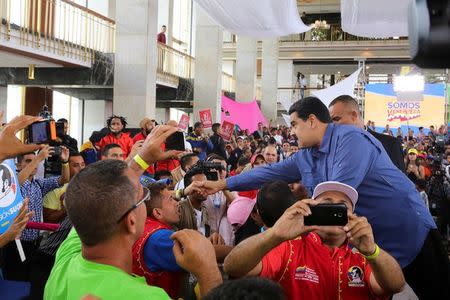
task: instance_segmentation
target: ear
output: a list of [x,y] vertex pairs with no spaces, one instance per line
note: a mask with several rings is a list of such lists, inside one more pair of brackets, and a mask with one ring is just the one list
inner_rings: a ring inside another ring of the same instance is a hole
[[128,233],[132,234],[136,234],[137,232],[137,224],[136,215],[132,212],[131,212],[126,216],[125,221],[126,229]]
[[358,115],[356,111],[352,111],[351,114],[352,121],[354,122],[358,119]]
[[161,212],[158,208],[154,208],[152,211],[152,215],[155,219],[159,220],[163,218],[161,217],[163,217]]
[[317,119],[316,116],[312,114],[310,114],[307,121],[311,128],[315,128],[317,125],[317,121],[316,123]]

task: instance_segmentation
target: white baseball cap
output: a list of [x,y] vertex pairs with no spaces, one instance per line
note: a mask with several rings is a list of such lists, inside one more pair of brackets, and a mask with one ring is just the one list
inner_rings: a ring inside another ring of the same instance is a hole
[[344,193],[352,202],[353,204],[353,212],[358,199],[358,192],[352,187],[346,184],[334,181],[327,181],[319,184],[318,184],[314,190],[312,198],[315,199],[325,192],[332,191],[336,191]]

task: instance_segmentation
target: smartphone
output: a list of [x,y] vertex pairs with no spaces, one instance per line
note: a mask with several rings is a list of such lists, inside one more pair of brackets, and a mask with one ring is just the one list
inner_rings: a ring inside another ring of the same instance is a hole
[[320,205],[310,206],[312,214],[304,218],[304,225],[308,226],[312,225],[323,226],[345,226],[348,222],[347,212],[347,208],[345,204],[318,204]]
[[167,138],[165,145],[165,149],[168,150],[172,150],[185,151],[185,141],[183,132],[179,131],[177,131]]
[[55,121],[51,120],[46,120],[42,121],[39,121],[31,124],[28,128],[28,142],[36,144],[47,144],[51,142],[56,140],[56,130]]

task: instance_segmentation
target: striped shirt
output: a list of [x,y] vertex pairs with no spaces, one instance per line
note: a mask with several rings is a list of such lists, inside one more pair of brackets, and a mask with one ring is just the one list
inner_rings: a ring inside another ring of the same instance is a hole
[[39,251],[51,256],[55,256],[57,251],[59,247],[68,235],[73,225],[67,215],[60,224],[59,229],[52,233],[45,239],[42,240],[40,244]]
[[[29,211],[34,211],[34,216],[29,220],[36,222],[41,222],[42,217],[43,203],[43,197],[49,192],[59,187],[60,186],[59,181],[60,177],[51,177],[49,178],[38,178],[31,180],[27,179],[21,186],[21,192],[24,198],[28,196],[29,202]],[[35,229],[25,229],[21,236],[21,240],[28,241],[35,241],[39,236],[39,230]]]

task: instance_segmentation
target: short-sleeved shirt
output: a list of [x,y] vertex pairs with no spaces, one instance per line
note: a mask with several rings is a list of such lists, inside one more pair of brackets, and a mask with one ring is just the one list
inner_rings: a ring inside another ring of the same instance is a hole
[[81,250],[81,242],[75,230],[72,230],[65,241],[61,245],[56,255],[55,263],[45,288],[44,299],[53,300],[63,299],[72,300],[80,300],[84,295],[90,294],[103,299],[170,299],[165,291],[159,288],[146,285],[145,277],[135,277],[114,266],[96,263],[87,260],[82,257]]
[[175,256],[173,252],[174,241],[170,238],[174,231],[167,229],[160,229],[153,233],[148,239],[145,244],[144,249],[144,260],[146,264],[150,271],[155,272],[163,270],[166,271],[177,272],[182,270],[176,262]]
[[332,250],[323,244],[319,236],[315,233],[310,233],[297,239],[284,242],[265,255],[262,261],[262,269],[260,276],[279,282],[286,292],[287,299],[378,299],[373,295],[370,283],[371,268],[364,257],[358,253],[353,253],[347,244]]
[[130,138],[129,133],[123,132],[122,133],[119,139],[114,134],[110,133],[102,138],[100,141],[95,144],[96,146],[100,148],[100,152],[106,145],[111,144],[118,144],[121,148],[123,152],[125,159],[129,155],[133,146],[133,141],[131,137]]
[[57,210],[61,210],[61,197],[66,191],[68,185],[66,182],[66,184],[59,188],[57,188],[51,191],[44,196],[43,201],[43,207],[50,209]]
[[[29,211],[34,211],[34,214],[30,221],[41,222],[42,216],[42,212],[43,198],[46,194],[55,189],[59,187],[59,177],[52,177],[48,178],[44,178],[34,179],[31,181],[27,179],[21,186],[21,192],[24,198],[27,197],[29,198]],[[33,229],[25,229],[21,236],[21,240],[28,241],[32,241],[36,240],[39,236],[39,230]]]

